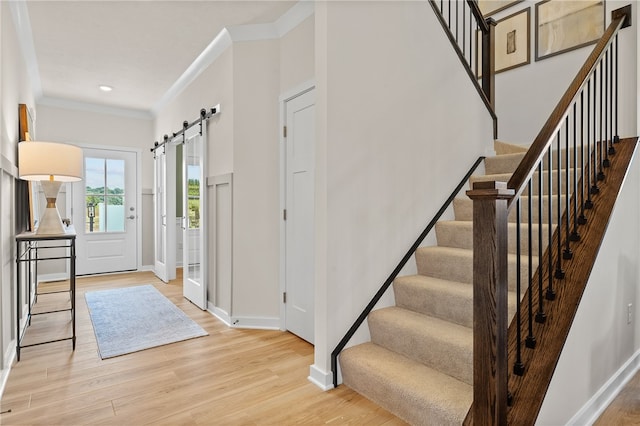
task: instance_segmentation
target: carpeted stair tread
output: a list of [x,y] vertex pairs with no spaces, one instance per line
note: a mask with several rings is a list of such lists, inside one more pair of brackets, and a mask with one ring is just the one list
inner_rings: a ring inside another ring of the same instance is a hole
[[[473,204],[472,200],[465,196],[461,196],[454,199],[453,203],[455,220],[466,221],[471,221],[473,218]],[[521,222],[528,222],[528,212],[529,196],[521,196]],[[532,222],[538,223],[538,208],[539,196],[532,196],[531,201],[533,207]],[[542,196],[543,208],[543,212],[542,223],[548,223],[548,196]],[[552,197],[552,224],[557,223],[557,208],[558,196]],[[516,209],[514,205],[511,209],[508,216],[508,222],[516,223]],[[566,205],[566,195],[560,197],[561,210],[563,213]]]
[[433,317],[393,306],[373,311],[368,317],[368,322],[372,342],[387,349],[392,350],[416,361],[470,384],[473,382],[473,342],[472,329]]
[[[473,221],[452,220],[454,221],[441,221],[437,222],[435,227],[438,246],[459,248],[472,250],[473,246]],[[508,249],[509,253],[516,254],[517,244],[517,236],[516,223],[508,223]],[[521,235],[521,254],[528,254],[528,224],[523,224],[520,229]],[[532,223],[531,230],[533,236],[532,241],[532,254],[538,254],[538,240],[537,236],[539,227],[538,223]],[[548,243],[547,235],[548,231],[548,225],[542,224],[543,238],[543,251]]]
[[344,350],[340,356],[343,378],[345,384],[410,424],[417,425],[461,425],[472,403],[473,391],[471,386],[458,380],[399,354],[388,350],[372,343],[365,343]]
[[[396,278],[393,285],[395,300],[398,307],[445,320],[462,326],[473,327],[473,288],[471,284],[455,282],[423,275],[409,275]],[[509,314],[511,318],[516,311],[516,292],[509,291],[508,298]]]
[[515,153],[526,153],[529,147],[527,146],[496,140],[494,142],[494,149],[497,156],[510,154]]
[[485,158],[484,162],[485,168],[485,174],[491,175],[505,173],[513,173],[522,160],[525,154],[523,151],[518,153],[514,153],[489,157]]
[[[448,280],[471,284],[473,279],[473,251],[456,248],[434,246],[428,247],[421,247],[417,249],[415,255],[417,266],[418,274],[425,275]],[[513,254],[508,254],[507,258],[508,264],[508,281],[509,289],[515,291],[517,273],[516,272],[517,256]],[[521,255],[521,278],[526,279],[528,275],[528,255]],[[538,261],[537,256],[532,256],[533,270],[537,267]]]

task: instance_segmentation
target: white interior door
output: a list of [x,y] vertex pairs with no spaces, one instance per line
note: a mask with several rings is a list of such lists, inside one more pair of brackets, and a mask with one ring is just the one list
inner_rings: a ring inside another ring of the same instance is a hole
[[285,308],[286,328],[293,333],[310,342],[314,343],[314,276],[315,272],[314,253],[315,232],[314,227],[314,204],[315,118],[315,89],[289,100],[285,103],[286,129],[286,160],[285,185],[286,189],[285,204],[286,211],[285,232],[286,236],[285,249],[285,279],[286,297]]
[[139,218],[138,207],[137,168],[138,152],[88,148],[84,148],[84,180],[73,184],[73,221],[77,234],[77,258],[76,269],[78,275],[94,274],[119,271],[136,270],[138,262],[137,256],[138,252],[137,230]]
[[183,215],[183,293],[185,297],[197,306],[204,310],[207,306],[207,257],[205,236],[207,235],[206,212],[207,203],[206,196],[205,168],[206,150],[206,125],[202,125],[202,134],[200,134],[200,126],[196,125],[186,131],[183,149]]
[[175,146],[166,144],[161,148],[157,149],[155,153],[154,164],[154,243],[155,247],[154,272],[162,281],[167,282],[176,278],[176,268],[175,245],[176,240],[175,211],[175,193],[176,179]]

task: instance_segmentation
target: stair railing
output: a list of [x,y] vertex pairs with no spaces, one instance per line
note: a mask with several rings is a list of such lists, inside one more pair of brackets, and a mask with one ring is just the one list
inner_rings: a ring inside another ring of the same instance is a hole
[[452,45],[494,121],[494,138],[497,138],[497,117],[494,110],[495,98],[494,78],[495,74],[495,53],[494,44],[496,23],[492,18],[484,19],[476,0],[428,0]]
[[340,341],[331,354],[331,368],[333,375],[333,383],[334,387],[338,387],[338,373],[337,360],[338,356],[370,313],[411,258],[438,221],[450,206],[456,196],[460,192],[471,176],[482,162],[484,161],[485,157],[481,156],[474,163],[464,177],[459,183],[420,235],[409,249],[395,268],[362,312],[357,318],[344,336]]
[[[618,133],[618,32],[631,24],[631,5],[612,12],[612,21],[561,99],[508,182],[477,182],[468,194],[473,201],[474,335],[474,400],[464,424],[508,424],[508,403],[518,404],[518,395],[509,393],[509,355],[513,354],[512,377],[525,375],[536,352],[528,351],[523,356],[523,347],[533,350],[541,341],[533,330],[543,330],[533,325],[546,323],[548,306],[553,306],[557,290],[565,276],[565,267],[574,257],[573,250],[581,240],[580,227],[586,225],[600,187],[620,139]],[[545,391],[536,396],[527,395],[528,420],[533,424],[541,406]],[[544,354],[554,364],[545,370],[546,377],[535,377],[537,381],[548,380],[544,384],[546,390],[562,347],[563,340],[552,355]],[[508,296],[510,286],[516,292],[517,310],[513,324],[509,327]],[[515,248],[515,268],[509,269],[508,245],[510,237]],[[507,236],[507,222],[516,221],[516,235]],[[557,324],[547,324],[547,330]]]

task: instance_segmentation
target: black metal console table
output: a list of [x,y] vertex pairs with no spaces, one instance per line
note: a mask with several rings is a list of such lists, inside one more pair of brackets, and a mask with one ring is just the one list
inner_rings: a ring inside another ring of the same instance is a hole
[[[24,233],[16,235],[16,277],[17,282],[16,295],[16,349],[17,361],[19,361],[21,348],[68,340],[72,340],[72,347],[75,351],[76,337],[75,314],[76,267],[75,263],[76,259],[75,247],[76,235],[74,228],[69,226],[64,234],[46,235],[40,235],[33,233]],[[72,336],[58,339],[30,344],[22,345],[22,340],[31,321],[32,315],[40,315],[70,311],[72,323]],[[69,273],[69,290],[38,293],[37,268],[38,261],[69,259],[70,268]],[[32,312],[32,307],[37,301],[38,296],[63,292],[68,292],[70,296],[70,308],[60,309],[43,312]],[[24,326],[21,328],[22,295],[21,291],[22,287],[21,276],[23,261],[27,264],[26,271],[28,283],[27,288],[27,298],[28,312]],[[51,249],[60,249],[62,248],[69,249],[66,256],[45,256],[41,254]],[[61,244],[49,245],[39,245],[44,241],[59,241]],[[35,294],[33,287],[35,280]]]

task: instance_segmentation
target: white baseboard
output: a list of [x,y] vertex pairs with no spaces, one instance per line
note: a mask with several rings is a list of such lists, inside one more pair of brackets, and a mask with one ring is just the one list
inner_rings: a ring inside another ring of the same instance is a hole
[[5,353],[5,359],[4,368],[0,372],[0,398],[2,398],[8,379],[16,354],[15,347],[15,340],[9,344],[9,348]]
[[253,317],[231,316],[230,321],[230,326],[234,328],[258,329],[273,330],[280,330],[280,319],[276,317]]
[[221,309],[216,307],[209,302],[207,304],[207,311],[213,315],[224,323],[228,326],[231,326],[231,320],[229,316],[225,311]]
[[154,272],[154,265],[142,265],[138,270],[138,271],[143,272]]
[[620,392],[630,379],[631,380],[640,368],[640,349],[590,398],[590,399],[567,423],[567,425],[592,425]]
[[320,388],[324,391],[327,391],[334,388],[333,381],[333,377],[332,372],[326,372],[318,368],[315,364],[310,366],[310,375],[308,376],[308,380]]

